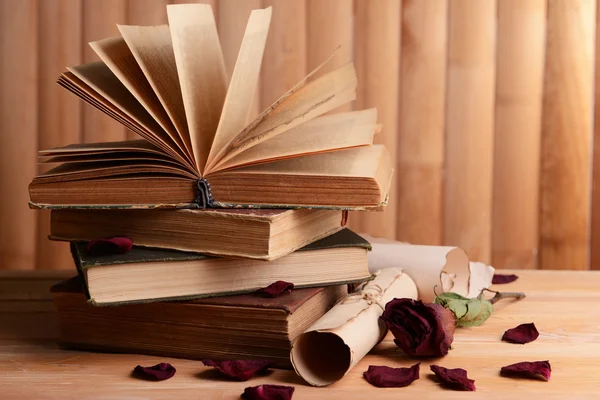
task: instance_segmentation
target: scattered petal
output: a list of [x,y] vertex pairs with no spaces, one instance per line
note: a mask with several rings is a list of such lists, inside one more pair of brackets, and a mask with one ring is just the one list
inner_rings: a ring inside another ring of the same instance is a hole
[[257,290],[257,293],[266,295],[265,296],[274,298],[277,297],[285,292],[291,293],[294,287],[293,283],[282,281],[277,281],[264,288]]
[[501,340],[518,344],[523,344],[531,342],[537,339],[539,335],[539,333],[534,324],[535,323],[525,323],[527,324],[522,324],[514,328],[506,330]]
[[518,276],[513,274],[494,274],[492,280],[492,284],[507,284],[516,281],[518,278]]
[[134,370],[134,375],[139,378],[142,379],[154,381],[160,381],[168,379],[175,375],[176,371],[175,367],[168,363],[160,363],[150,367],[142,367],[141,365],[137,365]]
[[551,373],[551,367],[549,361],[545,361],[525,362],[521,362],[506,366],[501,368],[501,375],[508,376],[513,376],[537,379],[541,379],[547,381],[550,379]]
[[421,301],[405,298],[392,300],[386,304],[381,320],[386,323],[395,338],[395,342],[407,355],[420,357],[441,356],[447,355],[448,351],[453,340],[456,323],[456,318],[451,311],[438,304],[425,304]]
[[204,365],[213,367],[228,377],[241,381],[246,381],[254,376],[258,373],[263,372],[275,363],[271,361],[261,360],[237,360],[225,361],[203,360]]
[[292,399],[295,388],[290,386],[274,385],[267,384],[251,387],[246,387],[241,397],[248,400],[288,400]]
[[364,378],[373,386],[386,388],[393,387],[406,387],[419,378],[420,363],[418,363],[409,368],[393,368],[385,366],[369,366],[368,370],[363,373]]
[[430,368],[441,381],[445,385],[449,388],[455,390],[476,391],[475,384],[474,386],[475,381],[468,378],[466,370],[460,368],[450,369],[435,365],[431,365]]
[[86,250],[91,255],[99,256],[103,255],[122,254],[128,253],[132,247],[132,240],[126,237],[114,237],[102,239],[94,240],[87,243]]

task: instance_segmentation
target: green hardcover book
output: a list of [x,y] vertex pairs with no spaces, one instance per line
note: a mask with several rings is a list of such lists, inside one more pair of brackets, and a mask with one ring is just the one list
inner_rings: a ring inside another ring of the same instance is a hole
[[370,243],[350,230],[344,229],[339,232],[306,246],[295,252],[270,262],[252,259],[211,257],[200,254],[152,248],[133,247],[127,254],[95,256],[88,253],[84,242],[71,242],[71,249],[77,269],[85,281],[90,301],[96,305],[103,305],[142,302],[190,299],[252,292],[279,280],[293,283],[297,288],[328,286],[361,281],[369,278],[367,253],[370,249]]

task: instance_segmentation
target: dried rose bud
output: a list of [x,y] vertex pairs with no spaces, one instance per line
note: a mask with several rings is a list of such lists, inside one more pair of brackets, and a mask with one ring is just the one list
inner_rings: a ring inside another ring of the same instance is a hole
[[421,301],[404,298],[402,299],[394,299],[386,304],[385,309],[381,318],[387,325],[394,336],[396,345],[402,349],[405,353],[411,356],[443,356],[447,354],[453,339],[456,322],[455,314],[438,304],[425,304]]

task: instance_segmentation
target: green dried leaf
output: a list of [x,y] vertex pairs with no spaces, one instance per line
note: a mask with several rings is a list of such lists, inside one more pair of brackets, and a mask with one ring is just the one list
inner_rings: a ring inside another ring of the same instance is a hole
[[482,298],[482,296],[475,298],[467,298],[456,293],[451,292],[447,292],[436,296],[434,303],[439,304],[453,312],[456,318],[456,327],[470,327],[479,326],[489,318],[493,310],[492,303]]

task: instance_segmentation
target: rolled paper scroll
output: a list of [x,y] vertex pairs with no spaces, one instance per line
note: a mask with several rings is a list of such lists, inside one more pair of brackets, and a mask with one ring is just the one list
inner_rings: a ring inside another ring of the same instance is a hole
[[372,250],[369,254],[369,270],[374,271],[390,267],[402,269],[406,273],[415,281],[419,294],[419,299],[425,302],[432,302],[435,297],[435,292],[453,292],[468,297],[475,297],[479,295],[481,290],[490,286],[494,273],[494,268],[485,264],[477,262],[470,262],[467,253],[459,247],[443,246],[414,245],[360,234],[372,244]]
[[348,295],[295,340],[290,353],[291,362],[296,372],[312,386],[326,386],[339,380],[359,362],[368,352],[384,338],[387,332],[387,326],[379,320],[387,303],[394,298],[417,298],[417,287],[411,278],[399,269],[389,268],[374,273],[374,279],[361,285],[354,293]]

